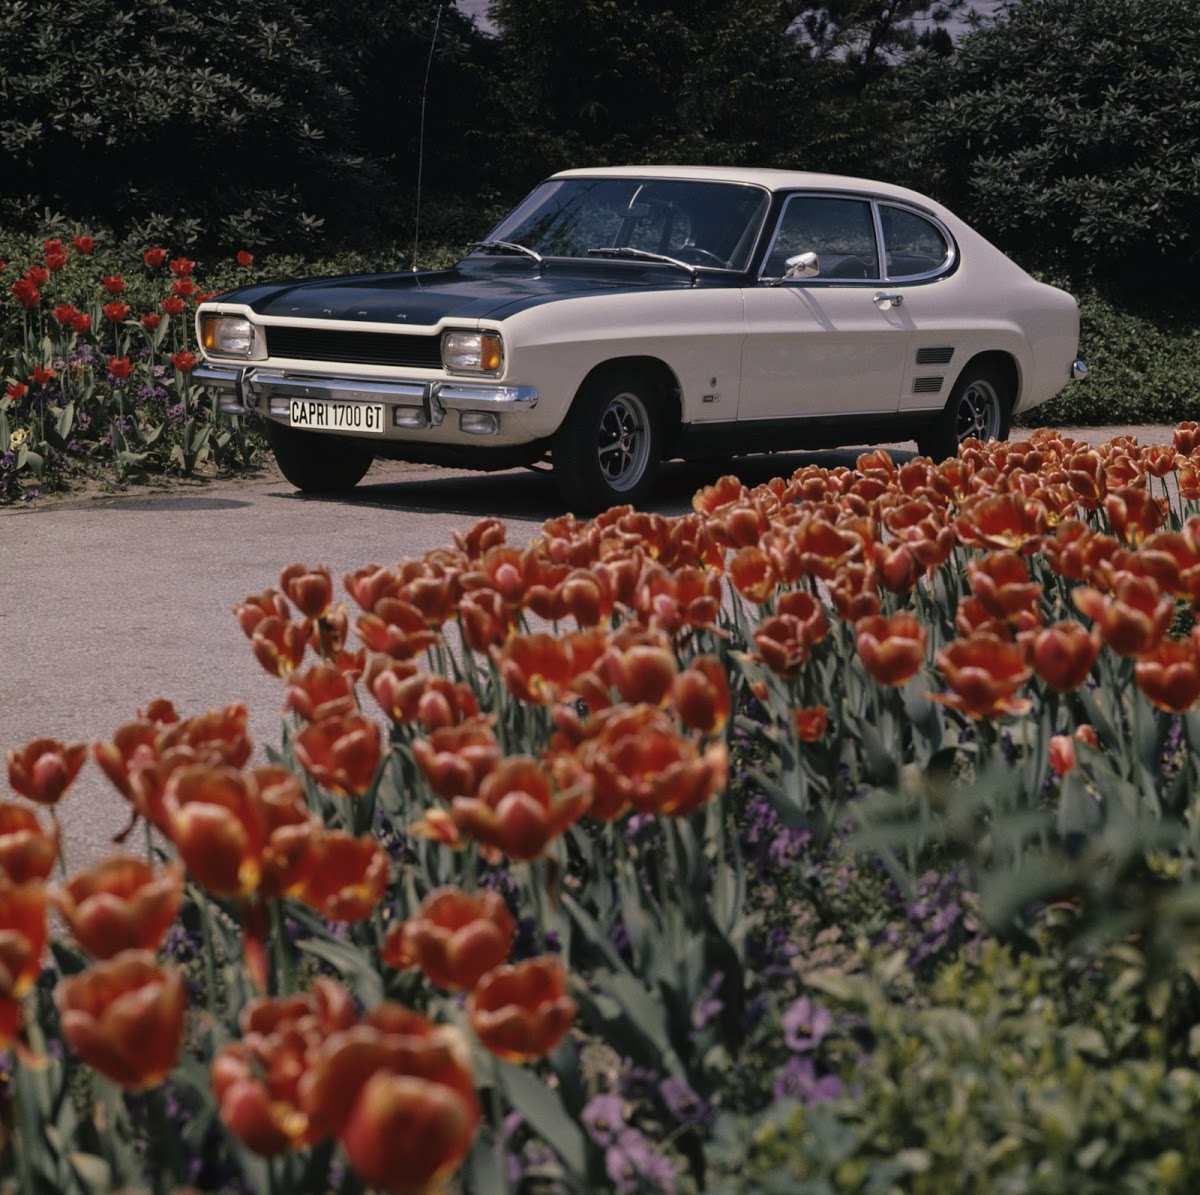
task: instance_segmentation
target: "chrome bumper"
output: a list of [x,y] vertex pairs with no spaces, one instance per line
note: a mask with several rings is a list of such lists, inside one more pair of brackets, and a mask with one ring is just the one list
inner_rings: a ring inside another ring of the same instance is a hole
[[[379,379],[317,375],[251,366],[226,366],[204,362],[191,372],[193,382],[217,392],[219,411],[240,416],[254,410],[267,415],[286,415],[285,403],[294,397],[342,402],[381,402],[403,409],[403,417],[394,417],[388,425],[406,429],[441,425],[446,412],[502,412],[533,409],[539,398],[533,387],[453,381],[387,381]],[[273,399],[279,400],[280,410],[273,410]]]

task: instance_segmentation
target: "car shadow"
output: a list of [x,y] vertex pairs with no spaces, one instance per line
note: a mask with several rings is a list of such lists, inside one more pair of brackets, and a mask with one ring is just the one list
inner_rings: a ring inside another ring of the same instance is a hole
[[[488,473],[434,469],[417,469],[374,482],[369,476],[352,491],[333,495],[303,494],[297,491],[277,492],[278,496],[305,502],[319,502],[421,513],[438,513],[480,518],[492,517],[540,522],[567,513],[548,468]],[[852,467],[868,446],[830,450],[751,455],[711,461],[672,461],[663,466],[654,492],[640,509],[673,517],[690,512],[695,492],[731,473],[751,488],[777,477],[788,477],[802,466],[815,465],[825,468]],[[917,455],[911,446],[890,445],[886,446],[898,464]]]

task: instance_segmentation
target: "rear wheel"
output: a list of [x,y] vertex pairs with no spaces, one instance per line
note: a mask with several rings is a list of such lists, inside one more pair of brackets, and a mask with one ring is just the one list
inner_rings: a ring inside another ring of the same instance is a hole
[[960,445],[968,439],[976,438],[982,441],[1006,439],[1008,435],[1012,398],[1007,381],[1001,371],[990,365],[968,365],[956,382],[946,405],[931,425],[916,437],[917,446],[920,453],[938,461],[957,455]]
[[373,453],[354,442],[342,438],[294,428],[269,420],[265,422],[266,437],[280,470],[286,479],[299,490],[310,493],[331,493],[353,488],[363,477],[372,463]]
[[555,481],[564,499],[576,513],[593,513],[613,505],[643,501],[653,489],[661,459],[661,425],[656,392],[647,378],[637,371],[629,370],[598,375],[582,386],[552,444],[552,458]]

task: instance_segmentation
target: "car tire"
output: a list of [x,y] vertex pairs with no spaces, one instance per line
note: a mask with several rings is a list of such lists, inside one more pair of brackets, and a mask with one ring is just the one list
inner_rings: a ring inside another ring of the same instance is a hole
[[1001,371],[989,364],[967,365],[957,380],[946,404],[933,423],[917,435],[916,441],[919,453],[938,462],[956,456],[962,443],[969,438],[984,440],[1006,440],[1009,433],[1012,398],[1008,382]]
[[367,472],[374,458],[370,451],[351,441],[342,438],[294,428],[268,420],[265,424],[266,437],[281,473],[298,490],[308,493],[332,493],[353,488]]
[[575,514],[592,514],[618,504],[636,504],[652,493],[661,461],[661,418],[657,392],[645,375],[635,369],[604,372],[589,379],[580,390],[552,442],[551,455],[555,482],[563,498]]

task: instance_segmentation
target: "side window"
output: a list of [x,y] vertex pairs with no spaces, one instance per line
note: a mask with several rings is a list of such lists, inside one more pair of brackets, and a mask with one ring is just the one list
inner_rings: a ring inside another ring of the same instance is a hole
[[781,216],[775,239],[763,269],[764,276],[779,278],[786,272],[788,258],[811,251],[818,255],[820,270],[814,281],[845,279],[879,279],[880,275],[871,206],[870,201],[828,196],[794,196],[789,199]]
[[889,279],[900,279],[925,276],[941,271],[950,262],[951,246],[939,228],[927,219],[909,210],[881,204],[880,215],[886,254],[886,272]]

